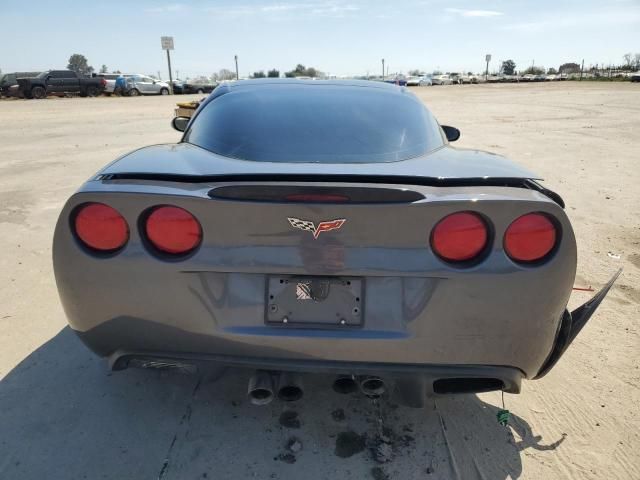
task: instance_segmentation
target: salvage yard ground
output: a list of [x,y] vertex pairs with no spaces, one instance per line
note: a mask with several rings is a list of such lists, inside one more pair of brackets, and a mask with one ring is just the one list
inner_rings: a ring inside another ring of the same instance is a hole
[[[376,404],[361,397],[341,396],[331,391],[329,377],[306,378],[305,399],[296,403],[253,407],[246,400],[246,372],[229,372],[215,383],[198,383],[193,376],[145,371],[108,372],[104,361],[91,354],[69,330],[57,295],[51,265],[52,230],[64,202],[83,181],[120,154],[148,144],[177,141],[180,135],[169,127],[175,102],[198,97],[102,98],[0,101],[0,392],[0,479],[188,479],[205,478],[466,479],[638,479],[640,472],[640,85],[566,82],[552,84],[478,85],[414,89],[442,123],[457,126],[463,131],[459,146],[484,149],[505,155],[542,175],[548,187],[562,194],[578,240],[578,273],[575,286],[599,288],[620,266],[626,268],[617,285],[557,367],[543,380],[524,383],[521,396],[505,395],[506,405],[513,413],[510,429],[499,426],[495,416],[502,403],[499,393],[435,399],[423,410],[400,407],[385,399]],[[575,291],[571,306],[585,302],[592,293]]]

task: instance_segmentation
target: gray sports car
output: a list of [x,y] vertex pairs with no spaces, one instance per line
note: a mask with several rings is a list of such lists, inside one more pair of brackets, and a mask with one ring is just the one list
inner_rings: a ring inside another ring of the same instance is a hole
[[210,365],[249,367],[257,371],[249,380],[249,399],[259,405],[273,399],[296,400],[303,394],[300,374],[307,372],[335,373],[334,389],[376,395],[393,390],[404,403],[419,406],[428,395],[499,390],[518,394],[522,378],[540,378],[553,367],[595,310],[615,280],[615,275],[591,301],[571,313],[566,308],[576,272],[576,242],[560,196],[541,186],[535,174],[495,154],[450,147],[460,134],[456,128],[441,125],[410,90],[378,82],[342,81],[261,80],[222,84],[201,104],[191,119],[176,117],[172,125],[185,134],[178,144],[148,146],[122,156],[85,183],[65,204],[56,227],[53,250],[56,283],[71,326],[92,351],[109,359],[110,367],[186,368]]

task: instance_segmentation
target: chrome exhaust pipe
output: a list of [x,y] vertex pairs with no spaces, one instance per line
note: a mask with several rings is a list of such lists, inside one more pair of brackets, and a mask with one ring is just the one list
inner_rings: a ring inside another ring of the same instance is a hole
[[283,401],[289,402],[296,401],[302,398],[304,393],[299,374],[288,372],[282,372],[279,377],[278,382],[278,398]]
[[353,393],[357,391],[359,387],[357,381],[353,375],[340,375],[334,380],[333,385],[333,390],[337,393],[344,394],[348,394]]
[[258,370],[250,378],[248,386],[248,397],[250,402],[254,405],[260,406],[269,404],[273,400],[274,394],[274,390],[272,374],[270,372],[262,370]]
[[386,392],[386,386],[384,381],[382,378],[375,376],[368,376],[360,378],[360,389],[366,396],[375,398],[380,396]]

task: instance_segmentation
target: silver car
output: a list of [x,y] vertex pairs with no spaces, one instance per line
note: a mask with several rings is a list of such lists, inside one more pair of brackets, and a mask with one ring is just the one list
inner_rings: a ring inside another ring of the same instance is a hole
[[453,78],[448,74],[443,74],[439,75],[434,75],[432,78],[432,85],[452,85],[454,82]]
[[135,74],[137,75],[130,75],[126,77],[127,81],[127,90],[129,96],[148,95],[168,95],[170,92],[168,83],[154,79],[148,76]]
[[180,143],[145,147],[118,158],[87,181],[65,204],[54,232],[53,259],[57,287],[71,327],[90,349],[107,359],[115,371],[129,367],[192,369],[204,364],[251,367],[255,372],[248,380],[249,401],[262,405],[277,397],[288,402],[303,395],[300,373],[334,373],[333,389],[342,392],[359,390],[370,397],[393,391],[401,402],[419,407],[428,395],[500,390],[518,394],[522,378],[540,378],[554,366],[605,297],[615,277],[591,300],[571,313],[567,308],[576,273],[576,240],[561,197],[540,184],[537,175],[493,153],[451,147],[461,134],[455,127],[441,126],[410,90],[381,82],[266,79],[221,84],[200,105],[192,118],[175,117],[172,125],[184,134]]
[[407,77],[406,84],[408,86],[431,86],[432,82],[431,77],[430,77],[426,75],[421,75],[417,76],[411,76]]

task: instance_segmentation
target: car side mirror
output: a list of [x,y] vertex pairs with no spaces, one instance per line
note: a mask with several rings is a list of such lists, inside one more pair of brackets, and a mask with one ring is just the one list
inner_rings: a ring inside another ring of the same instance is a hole
[[172,123],[172,127],[176,130],[180,132],[184,132],[185,131],[190,120],[190,117],[186,117],[178,116],[173,118]]
[[460,137],[461,133],[460,130],[454,127],[445,125],[440,126],[443,130],[448,141],[451,142],[457,141]]

